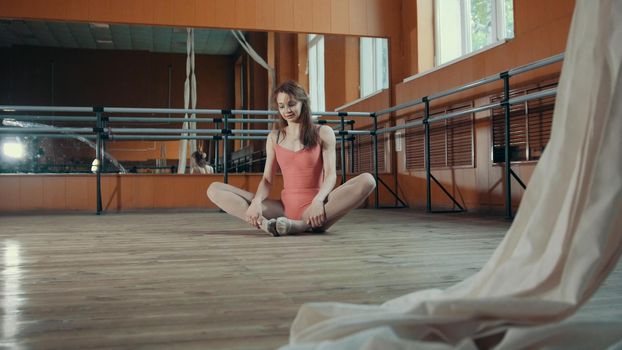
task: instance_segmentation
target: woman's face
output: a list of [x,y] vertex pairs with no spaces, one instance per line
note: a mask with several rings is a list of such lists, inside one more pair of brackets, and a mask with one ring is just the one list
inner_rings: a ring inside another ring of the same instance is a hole
[[277,96],[277,106],[280,113],[283,118],[288,122],[298,122],[300,115],[302,106],[302,102],[298,101],[288,94],[280,92]]

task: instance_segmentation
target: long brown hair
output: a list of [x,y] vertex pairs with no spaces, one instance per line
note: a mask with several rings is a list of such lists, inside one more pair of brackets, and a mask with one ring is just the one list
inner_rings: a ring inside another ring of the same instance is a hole
[[[304,147],[305,148],[313,147],[319,143],[319,134],[317,128],[314,126],[311,114],[309,97],[303,88],[296,82],[290,80],[279,85],[273,92],[273,100],[278,111],[277,99],[278,93],[283,93],[287,94],[292,98],[302,103],[299,120],[301,125],[300,140]],[[285,135],[286,133],[285,128],[288,124],[286,120],[281,117],[279,123],[275,123],[277,130]]]

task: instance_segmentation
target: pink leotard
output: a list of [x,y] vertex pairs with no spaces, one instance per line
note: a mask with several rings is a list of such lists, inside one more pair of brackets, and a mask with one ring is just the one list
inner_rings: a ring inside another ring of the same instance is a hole
[[284,187],[281,193],[281,197],[286,217],[296,220],[301,220],[303,212],[311,203],[313,199],[318,192],[323,178],[323,159],[320,145],[318,144],[311,148],[305,148],[298,151],[293,151],[281,146],[276,143],[275,151],[276,155],[276,159],[283,175]]

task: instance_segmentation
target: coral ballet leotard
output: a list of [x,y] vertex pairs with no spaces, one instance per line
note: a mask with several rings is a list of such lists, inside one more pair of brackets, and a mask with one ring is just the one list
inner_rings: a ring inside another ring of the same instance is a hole
[[321,149],[319,142],[316,146],[309,148],[305,148],[298,151],[293,151],[279,145],[277,140],[275,149],[276,159],[283,175],[284,187],[281,193],[281,200],[283,204],[286,217],[295,220],[301,220],[303,212],[311,203],[313,199],[318,192],[323,178],[323,161]]

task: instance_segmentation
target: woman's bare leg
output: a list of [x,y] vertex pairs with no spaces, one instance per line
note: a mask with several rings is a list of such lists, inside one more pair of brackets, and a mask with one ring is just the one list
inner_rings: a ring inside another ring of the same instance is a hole
[[[375,188],[375,179],[370,173],[363,173],[349,180],[345,183],[334,190],[330,193],[325,204],[326,221],[322,227],[317,229],[322,231],[326,230],[349,212],[363,203]],[[300,233],[312,229],[307,223],[308,215],[306,211],[304,212],[301,220],[282,219],[282,218],[277,219],[277,230],[281,229],[279,233],[281,234],[285,233],[285,229],[288,229],[286,233]]]
[[[240,189],[234,186],[218,182],[215,182],[210,185],[207,191],[207,196],[213,203],[226,212],[242,220],[246,221],[245,214],[254,196],[253,193]],[[272,234],[266,226],[267,220],[276,218],[284,215],[284,210],[280,201],[267,199],[262,202],[262,213],[263,219],[262,230]]]

